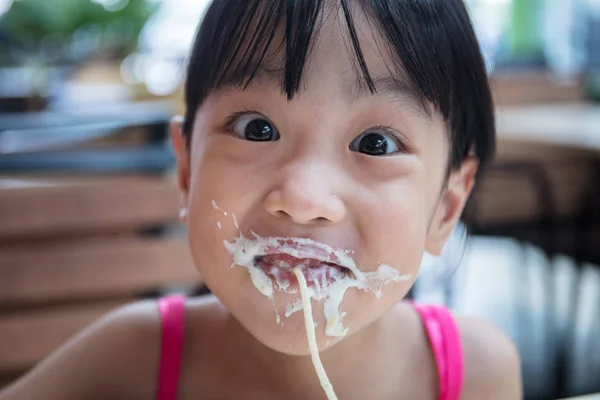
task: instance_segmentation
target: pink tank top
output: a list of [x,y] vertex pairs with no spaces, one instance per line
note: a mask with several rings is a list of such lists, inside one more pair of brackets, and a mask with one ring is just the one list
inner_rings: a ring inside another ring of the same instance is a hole
[[[437,367],[439,382],[439,391],[438,400],[459,400],[463,383],[463,360],[462,347],[459,332],[451,313],[445,307],[421,305],[411,303],[422,319],[430,343]],[[157,400],[177,400],[178,394],[178,385],[183,354],[185,319],[185,297],[180,295],[161,298],[158,303],[161,323],[161,347],[157,394]]]
[[438,373],[439,391],[438,400],[459,400],[462,390],[464,374],[464,364],[461,340],[458,328],[449,310],[442,306],[430,306],[411,303],[420,316],[425,328],[432,350],[436,364]]

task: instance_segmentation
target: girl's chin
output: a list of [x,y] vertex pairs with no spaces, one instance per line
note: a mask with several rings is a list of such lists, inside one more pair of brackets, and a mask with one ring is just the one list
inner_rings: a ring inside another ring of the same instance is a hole
[[[276,352],[291,356],[310,356],[310,353],[305,333],[287,333],[277,334],[273,332],[265,332],[265,335],[261,332],[257,332],[253,336],[264,346]],[[318,337],[317,344],[320,352],[325,351],[341,341],[344,338],[336,337]]]
[[[235,310],[231,310],[233,316],[249,335],[266,347],[276,352],[294,356],[306,356],[310,355],[304,318],[302,311],[297,312],[287,318],[282,313],[278,322],[275,314],[273,308],[269,312],[258,314],[253,314],[241,313],[241,315],[236,316]],[[316,322],[315,333],[319,350],[323,352],[343,339],[343,337],[337,337],[327,336],[324,331],[325,323],[324,318],[315,318]]]

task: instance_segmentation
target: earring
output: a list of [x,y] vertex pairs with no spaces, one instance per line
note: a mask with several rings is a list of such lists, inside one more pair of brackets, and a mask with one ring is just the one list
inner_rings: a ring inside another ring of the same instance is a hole
[[186,224],[188,219],[188,211],[187,207],[183,206],[180,208],[179,215],[179,219],[182,223]]
[[188,216],[187,197],[183,194],[181,194],[180,198],[180,202],[179,219],[182,223],[186,224],[188,220]]

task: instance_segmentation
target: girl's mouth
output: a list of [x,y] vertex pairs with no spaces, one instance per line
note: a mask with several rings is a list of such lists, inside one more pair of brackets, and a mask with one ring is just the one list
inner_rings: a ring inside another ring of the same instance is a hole
[[[389,283],[408,280],[411,275],[402,275],[395,269],[385,264],[380,264],[377,270],[370,272],[364,272],[358,269],[352,256],[355,251],[335,248],[308,238],[261,237],[254,233],[252,239],[241,235],[231,242],[224,240],[225,247],[234,260],[230,267],[238,266],[247,268],[253,285],[260,293],[274,302],[274,289],[287,293],[298,293],[300,286],[293,269],[298,267],[302,274],[297,276],[305,278],[310,297],[316,300],[324,300],[323,310],[326,322],[325,335],[339,337],[346,335],[347,329],[341,324],[345,314],[339,308],[345,293],[350,288],[373,292],[379,299],[383,286]],[[288,317],[303,308],[303,304],[296,299],[287,305],[285,316]],[[276,322],[281,322],[276,307]]]
[[333,283],[351,275],[353,273],[349,269],[330,260],[327,261],[314,258],[298,258],[286,253],[270,253],[270,254],[255,256],[254,265],[265,273],[272,279],[273,283],[277,284],[281,290],[291,290],[296,291],[298,287],[298,282],[296,277],[293,272],[293,268],[300,267],[309,287],[320,288],[325,288]]

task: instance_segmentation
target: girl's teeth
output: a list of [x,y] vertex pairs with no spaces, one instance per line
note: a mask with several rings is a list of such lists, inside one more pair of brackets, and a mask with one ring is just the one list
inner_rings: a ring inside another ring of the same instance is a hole
[[288,263],[282,260],[275,260],[274,263],[275,266],[282,269],[292,269],[292,266]]

